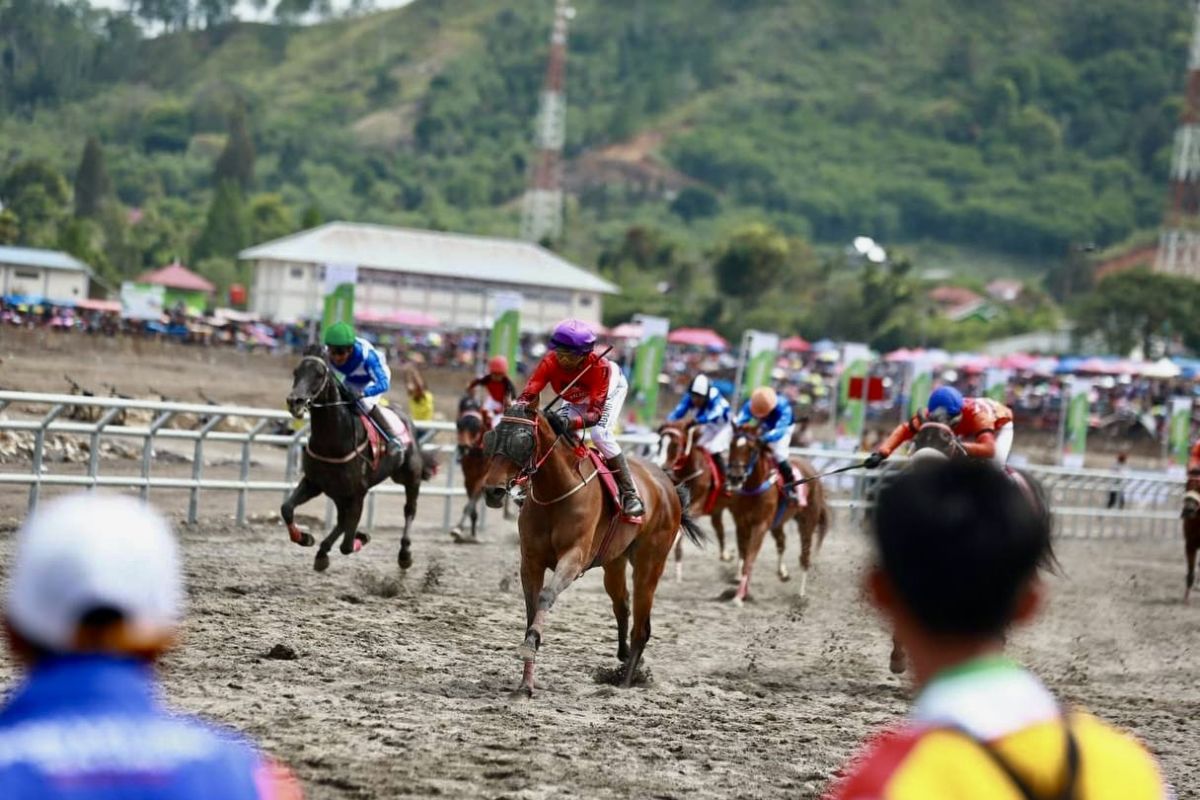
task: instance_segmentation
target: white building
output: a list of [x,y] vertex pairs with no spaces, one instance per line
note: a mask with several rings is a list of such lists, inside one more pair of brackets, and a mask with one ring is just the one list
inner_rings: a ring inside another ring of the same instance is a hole
[[27,302],[48,301],[52,303],[70,304],[87,299],[91,270],[86,264],[63,252],[19,247],[0,246],[0,296],[25,298]]
[[238,257],[253,263],[251,309],[262,317],[288,323],[320,315],[324,294],[324,264],[357,265],[356,312],[385,315],[404,311],[428,315],[448,328],[477,328],[489,326],[494,312],[486,307],[492,292],[518,292],[522,295],[521,327],[530,332],[543,332],[565,317],[574,317],[599,325],[603,295],[619,291],[614,285],[536,245],[523,241],[343,222],[335,222],[243,250]]

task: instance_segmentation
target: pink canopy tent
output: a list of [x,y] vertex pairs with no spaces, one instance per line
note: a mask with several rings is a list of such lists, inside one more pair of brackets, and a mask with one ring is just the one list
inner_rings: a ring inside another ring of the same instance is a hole
[[355,313],[356,322],[400,327],[423,328],[438,328],[442,326],[441,320],[422,312],[401,310],[392,312],[379,312],[367,310],[362,310]]
[[627,322],[618,325],[610,329],[609,334],[610,338],[616,339],[633,340],[640,340],[643,335],[643,326],[639,323],[631,322]]
[[812,348],[811,344],[800,336],[792,336],[783,340],[780,344],[781,351],[787,353],[800,353],[809,352]]
[[907,363],[915,360],[916,357],[925,351],[918,349],[901,348],[888,353],[884,357],[885,361],[891,363]]
[[728,342],[716,332],[710,329],[692,328],[681,328],[669,332],[667,339],[668,343],[704,347],[721,350],[728,349]]

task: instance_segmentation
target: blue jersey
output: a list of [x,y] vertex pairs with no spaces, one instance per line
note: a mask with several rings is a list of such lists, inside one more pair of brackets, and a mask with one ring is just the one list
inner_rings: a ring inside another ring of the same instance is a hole
[[380,355],[369,342],[361,338],[357,338],[351,354],[345,364],[340,367],[333,365],[346,384],[360,392],[363,397],[370,397],[386,393],[390,387],[390,370]]
[[730,404],[714,385],[709,390],[704,407],[697,408],[693,403],[693,397],[691,393],[686,393],[672,412],[667,417],[668,421],[676,421],[684,418],[690,411],[694,411],[694,420],[699,424],[723,423],[729,421],[731,414]]
[[151,800],[170,798],[174,800],[263,800],[299,795],[295,783],[242,739],[195,719],[173,713],[158,702],[151,666],[139,661],[109,656],[63,656],[39,662],[0,711],[0,798],[7,800]]
[[738,425],[746,425],[755,420],[763,432],[759,438],[764,442],[770,443],[782,439],[793,424],[793,414],[790,402],[781,398],[771,412],[761,419],[754,417],[750,411],[750,400],[745,402],[736,420]]

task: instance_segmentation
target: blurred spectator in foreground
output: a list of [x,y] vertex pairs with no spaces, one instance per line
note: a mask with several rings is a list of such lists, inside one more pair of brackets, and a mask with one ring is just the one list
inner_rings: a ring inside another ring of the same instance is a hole
[[184,594],[175,540],[165,520],[146,506],[126,497],[80,494],[46,504],[27,519],[19,533],[5,601],[5,626],[10,652],[27,673],[0,710],[0,796],[6,800],[176,799],[293,800],[301,794],[293,777],[236,735],[171,711],[161,703],[154,668],[159,658],[173,645],[181,619]]
[[949,461],[915,466],[885,484],[878,495],[872,531],[877,559],[865,578],[867,592],[909,657],[918,694],[908,720],[877,738],[827,796],[839,800],[949,800],[958,798],[1112,800],[1151,800],[1170,796],[1155,760],[1136,740],[1079,710],[1066,710],[1034,674],[1003,655],[1007,628],[1034,618],[1044,597],[1038,567],[1052,562],[1050,521],[1036,510],[1016,484],[989,462]]

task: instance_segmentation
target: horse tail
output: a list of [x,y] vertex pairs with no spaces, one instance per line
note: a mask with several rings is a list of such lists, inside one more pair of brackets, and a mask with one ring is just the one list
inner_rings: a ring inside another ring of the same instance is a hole
[[689,488],[684,484],[677,484],[675,490],[681,505],[681,527],[689,539],[697,546],[704,546],[706,534],[692,517],[689,510],[691,495]]
[[433,447],[421,449],[422,462],[421,477],[421,481],[429,481],[437,472],[439,466],[439,462],[437,454],[437,449]]

